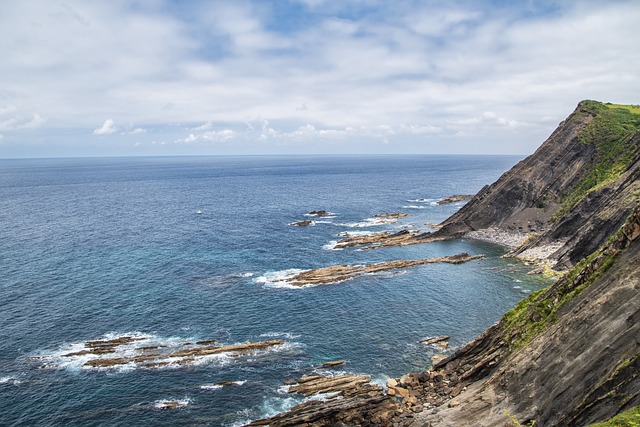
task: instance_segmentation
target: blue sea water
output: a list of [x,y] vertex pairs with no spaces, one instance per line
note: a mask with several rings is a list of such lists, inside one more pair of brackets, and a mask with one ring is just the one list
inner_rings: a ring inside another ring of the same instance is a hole
[[[463,204],[436,205],[438,198],[458,193],[475,193],[520,160],[513,156],[328,156],[244,157],[198,157],[0,160],[0,402],[0,425],[242,425],[250,420],[272,415],[302,401],[301,397],[287,394],[282,382],[317,371],[323,362],[344,358],[348,362],[337,370],[370,375],[379,382],[412,370],[425,369],[437,349],[417,343],[423,337],[450,335],[452,349],[459,347],[487,328],[526,294],[545,285],[543,278],[526,276],[526,266],[501,258],[504,248],[476,241],[463,240],[370,250],[332,250],[332,243],[344,232],[396,231],[410,225],[429,230],[425,223],[440,223]],[[129,357],[142,345],[174,350],[199,340],[217,339],[222,345],[281,338],[286,344],[240,356],[220,355],[201,357],[187,363],[152,367],[131,363],[113,368],[90,368],[83,364],[93,356],[63,356],[82,349],[86,341],[115,338],[128,335],[141,339],[103,357]],[[292,270],[448,255],[466,251],[487,258],[460,265],[434,264],[370,275],[337,284],[293,289],[276,282]],[[404,212],[412,214],[393,223],[374,224],[375,213]],[[314,209],[333,212],[331,218],[311,218],[305,215]],[[292,227],[288,223],[308,219],[316,221],[311,227]],[[172,410],[160,409],[164,401],[178,401],[182,407]],[[234,382],[229,386],[215,385],[221,381]]]

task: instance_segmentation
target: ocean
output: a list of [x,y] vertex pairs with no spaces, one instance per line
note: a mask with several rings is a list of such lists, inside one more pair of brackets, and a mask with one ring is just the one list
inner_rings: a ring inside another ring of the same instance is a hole
[[[547,284],[544,278],[526,275],[527,267],[518,262],[501,258],[506,249],[479,241],[461,240],[371,250],[333,249],[341,234],[401,230],[408,227],[430,230],[426,224],[441,222],[465,203],[438,205],[437,200],[455,194],[476,193],[521,159],[513,156],[292,156],[176,157],[0,160],[0,329],[0,424],[9,426],[152,425],[192,425],[235,426],[276,413],[303,401],[304,397],[288,394],[282,382],[315,372],[370,374],[377,383],[413,370],[425,370],[438,349],[417,342],[424,337],[450,335],[450,351],[466,344],[529,293]],[[484,254],[486,258],[459,265],[433,264],[379,273],[324,286],[294,288],[281,280],[297,271],[339,264],[359,264],[450,255],[459,253]],[[166,355],[215,339],[218,346],[279,339],[284,343],[240,354],[220,353],[178,358]],[[98,355],[85,350],[120,337],[129,339]],[[108,367],[86,363],[101,358],[121,359],[121,363]],[[394,221],[380,221],[376,213],[411,213]],[[320,368],[323,362],[344,359],[347,364],[331,369]],[[322,218],[307,215],[316,209],[332,213]],[[314,222],[305,228],[288,225],[305,219]],[[161,363],[149,363],[143,356],[156,354]]]

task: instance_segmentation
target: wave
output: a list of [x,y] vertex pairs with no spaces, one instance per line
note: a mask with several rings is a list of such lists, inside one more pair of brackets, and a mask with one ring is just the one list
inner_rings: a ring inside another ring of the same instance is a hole
[[406,205],[401,207],[404,209],[426,209],[426,206],[422,205]]
[[0,385],[4,384],[11,385],[18,385],[22,383],[23,382],[14,377],[10,376],[6,376],[4,377],[0,377]]
[[166,410],[173,409],[177,409],[185,407],[192,403],[192,399],[188,397],[180,399],[174,399],[158,400],[153,403],[153,407],[157,409]]
[[264,338],[282,338],[291,340],[292,339],[296,339],[301,337],[301,335],[296,335],[286,332],[269,332],[261,334],[260,333],[259,337]]
[[374,234],[374,232],[368,231],[345,231],[338,233],[339,238],[340,237],[354,237],[365,236]]
[[288,269],[284,270],[276,271],[264,273],[264,275],[254,279],[256,283],[262,283],[265,287],[276,288],[284,288],[295,289],[299,288],[290,284],[289,279],[294,277],[301,273],[308,271],[310,271],[306,269]]
[[397,218],[374,217],[372,218],[368,218],[363,220],[359,222],[345,223],[335,224],[337,225],[352,228],[362,228],[371,227],[390,224],[397,222]]
[[322,249],[325,250],[337,250],[335,251],[343,250],[343,248],[337,248],[338,242],[337,240],[333,240],[328,243],[322,246]]

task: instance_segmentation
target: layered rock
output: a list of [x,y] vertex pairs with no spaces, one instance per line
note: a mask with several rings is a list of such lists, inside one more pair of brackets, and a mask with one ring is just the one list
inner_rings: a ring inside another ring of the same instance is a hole
[[[217,340],[202,340],[195,343],[184,343],[178,348],[168,348],[164,345],[143,346],[137,347],[128,345],[147,339],[142,337],[123,336],[108,340],[87,341],[83,344],[83,350],[62,354],[62,358],[76,358],[86,356],[97,356],[84,362],[83,366],[90,368],[109,368],[132,364],[145,368],[157,368],[173,364],[178,365],[183,365],[192,363],[201,357],[218,354],[224,354],[240,355],[284,344],[282,340],[272,340],[226,345],[217,345]],[[111,354],[115,356],[104,357]],[[120,349],[124,346],[128,346],[124,349]]]
[[481,255],[470,255],[466,253],[455,254],[457,255],[416,260],[397,260],[365,265],[339,265],[326,267],[305,271],[287,279],[282,280],[290,285],[298,287],[313,285],[322,285],[340,282],[356,278],[367,274],[371,274],[389,270],[409,268],[420,265],[435,263],[442,263],[459,264],[484,257]]
[[306,376],[289,383],[289,393],[297,393],[312,399],[298,405],[286,412],[270,418],[251,422],[248,426],[270,426],[274,427],[291,426],[324,426],[378,424],[391,427],[389,421],[399,408],[395,399],[386,395],[382,387],[371,383],[371,377],[351,374],[337,376],[328,376],[318,375]]
[[493,228],[519,236],[523,244],[513,252],[514,256],[550,259],[558,269],[570,268],[605,242],[608,237],[618,229],[635,206],[634,198],[640,191],[640,115],[634,114],[622,107],[610,106],[593,101],[582,101],[576,109],[553,133],[534,154],[526,158],[500,177],[496,182],[483,188],[473,199],[443,223],[441,228],[431,237],[460,237],[469,232]]
[[438,371],[453,364],[469,367],[461,379],[471,385],[469,391],[458,397],[459,407],[420,417],[415,426],[499,425],[507,421],[506,412],[523,425],[533,422],[542,426],[583,426],[612,417],[618,413],[640,404],[640,264],[640,209],[638,209],[602,248],[587,258],[566,277],[550,287],[526,299],[480,336],[450,357],[435,366]]

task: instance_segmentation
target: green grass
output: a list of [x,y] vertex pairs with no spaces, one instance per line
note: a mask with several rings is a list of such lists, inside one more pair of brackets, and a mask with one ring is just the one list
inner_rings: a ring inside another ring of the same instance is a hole
[[638,148],[637,144],[631,144],[630,139],[640,128],[640,106],[630,105],[605,104],[595,101],[584,101],[579,104],[581,108],[579,114],[596,116],[580,132],[577,137],[582,144],[594,146],[596,151],[593,163],[587,166],[588,171],[583,179],[571,193],[562,197],[561,206],[554,215],[554,219],[559,220],[589,193],[613,182],[618,179],[631,163],[637,154]]
[[640,427],[640,405],[633,408],[624,412],[605,422],[598,423],[589,425],[589,427]]
[[618,104],[606,103],[605,105],[609,108],[616,108],[625,109],[634,114],[640,114],[640,105],[628,105]]
[[[527,345],[550,325],[556,321],[558,310],[581,293],[612,267],[617,256],[617,252],[610,252],[599,250],[583,259],[567,274],[566,278],[548,287],[533,293],[521,301],[503,316],[504,324],[505,338],[512,348],[520,348]],[[595,261],[600,256],[599,267],[594,270],[579,284],[575,283],[577,278],[586,267]]]

